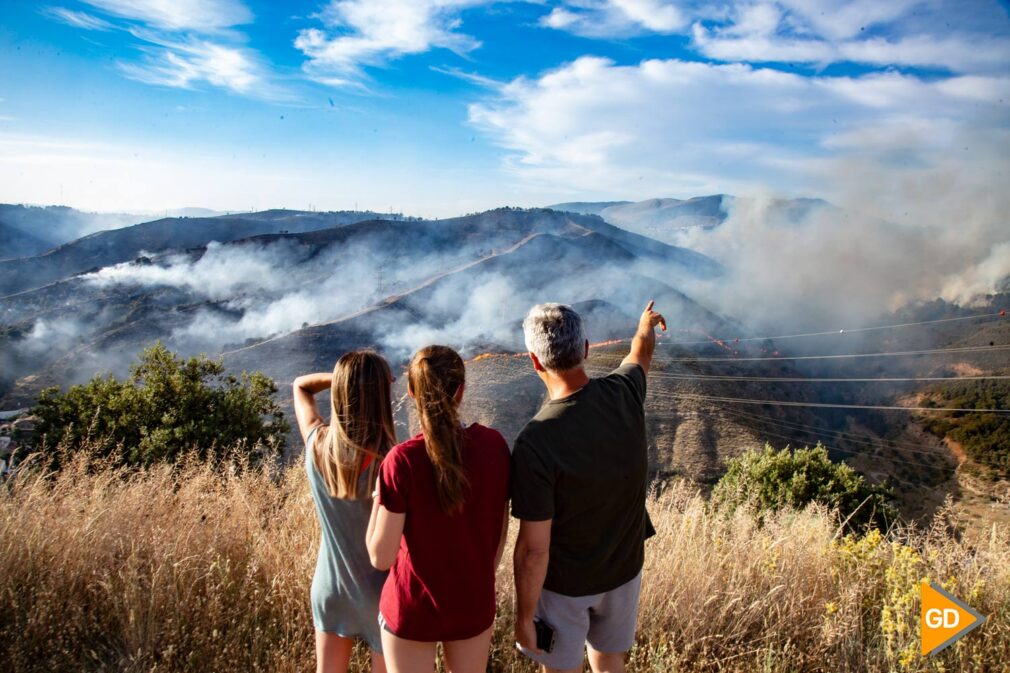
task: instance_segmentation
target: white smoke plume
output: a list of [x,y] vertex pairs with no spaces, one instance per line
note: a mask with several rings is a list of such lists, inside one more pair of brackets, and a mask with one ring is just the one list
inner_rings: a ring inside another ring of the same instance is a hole
[[[195,261],[185,254],[172,254],[155,264],[123,263],[107,267],[84,277],[89,282],[102,287],[118,285],[160,285],[176,287],[192,291],[214,300],[226,299],[244,291],[277,291],[290,283],[291,273],[284,274],[283,269],[294,270],[299,260],[296,246],[286,241],[280,241],[269,246],[259,245],[230,246],[215,242],[209,243],[204,254]],[[150,253],[141,255],[151,257]]]
[[[906,129],[899,139],[866,144],[846,159],[820,166],[821,178],[832,187],[832,206],[812,207],[798,219],[783,210],[781,201],[771,194],[731,200],[726,221],[712,230],[693,228],[671,232],[670,241],[698,250],[724,263],[729,275],[719,283],[691,288],[703,299],[755,329],[772,331],[785,328],[812,329],[864,325],[909,303],[941,298],[961,304],[971,304],[983,296],[1000,290],[1010,273],[1010,192],[995,185],[1007,171],[1006,157],[1010,155],[1010,133],[960,131],[938,144],[922,137],[919,131]],[[954,146],[972,157],[945,157]],[[887,170],[890,161],[905,162],[901,170]]]

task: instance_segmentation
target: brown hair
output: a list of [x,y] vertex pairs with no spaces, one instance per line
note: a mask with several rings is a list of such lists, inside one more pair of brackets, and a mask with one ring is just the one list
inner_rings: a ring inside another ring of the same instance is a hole
[[372,351],[353,351],[345,354],[338,360],[334,368],[331,389],[331,417],[328,435],[320,446],[320,470],[331,496],[344,499],[358,499],[370,492],[359,493],[359,479],[366,457],[371,456],[366,484],[369,489],[375,481],[379,462],[396,442],[391,403],[391,371],[385,359]]
[[418,351],[411,360],[408,371],[408,382],[414,397],[425,442],[425,447],[434,469],[438,498],[443,511],[451,513],[461,510],[469,484],[463,467],[462,448],[463,440],[455,395],[465,381],[465,367],[462,359],[457,352],[446,346],[433,345]]

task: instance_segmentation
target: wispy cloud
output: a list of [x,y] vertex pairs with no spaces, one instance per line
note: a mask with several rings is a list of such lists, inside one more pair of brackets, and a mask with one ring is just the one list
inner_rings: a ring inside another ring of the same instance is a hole
[[126,19],[140,21],[153,27],[173,31],[189,31],[205,33],[214,32],[250,23],[253,19],[252,13],[241,0],[83,0],[88,4],[112,15]]
[[465,72],[458,68],[441,66],[430,66],[431,70],[454,78],[462,80],[481,87],[494,88],[502,86],[504,82],[475,73],[471,72]]
[[73,10],[63,7],[47,7],[42,10],[44,14],[48,15],[68,25],[78,28],[89,30],[107,31],[111,30],[115,27],[110,23],[101,18],[85,12]]
[[647,32],[667,34],[677,32],[689,25],[690,15],[684,12],[679,3],[663,0],[570,0],[555,8],[540,20],[542,26],[563,30],[587,37],[611,38]]
[[324,28],[311,28],[300,31],[293,45],[308,57],[304,69],[309,76],[325,84],[346,85],[361,77],[363,66],[379,66],[404,55],[422,53],[435,48],[444,48],[460,53],[470,52],[481,44],[476,39],[460,31],[461,24],[460,13],[466,8],[487,3],[489,0],[332,0],[319,15]]
[[[971,11],[964,11],[963,3],[946,0],[894,0],[886,3],[875,0],[760,0],[752,2],[713,3],[698,1],[648,0],[567,0],[542,17],[540,25],[588,37],[607,39],[644,33],[690,35],[693,48],[707,58],[728,62],[770,63],[783,62],[823,66],[844,61],[875,66],[940,67],[956,72],[991,72],[1003,69],[1010,58],[1010,44],[1005,11],[995,3],[973,3]],[[1002,32],[992,29],[1003,24]]]
[[[719,22],[694,22],[691,32],[694,45],[702,55],[722,61],[764,62],[788,62],[823,65],[839,62],[851,62],[879,66],[937,67],[959,72],[990,71],[1003,68],[1010,58],[1010,39],[1005,35],[981,34],[948,6],[945,13],[936,9],[942,2],[925,7],[917,0],[900,0],[886,3],[857,1],[846,3],[830,3],[819,0],[781,0],[777,2],[735,6],[726,20]],[[912,12],[920,13],[918,20],[909,20]]]
[[269,67],[256,51],[237,45],[228,44],[203,38],[166,36],[146,30],[134,29],[133,34],[148,43],[157,46],[143,47],[144,56],[140,62],[121,62],[117,65],[128,78],[148,84],[189,89],[193,89],[203,84],[221,88],[238,94],[269,100],[291,100],[291,94],[274,82]]
[[48,9],[46,13],[61,21],[85,29],[123,29],[142,42],[138,48],[141,54],[139,60],[120,60],[117,64],[121,72],[130,79],[152,85],[196,90],[202,85],[219,88],[240,95],[275,101],[290,101],[295,99],[293,94],[277,82],[271,66],[260,53],[246,45],[247,37],[235,28],[253,21],[252,12],[239,0],[84,0],[92,7],[117,19],[116,24],[86,13],[58,7]]

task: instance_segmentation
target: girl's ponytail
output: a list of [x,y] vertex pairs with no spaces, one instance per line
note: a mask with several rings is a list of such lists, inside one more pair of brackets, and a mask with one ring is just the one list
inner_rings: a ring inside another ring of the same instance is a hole
[[465,367],[461,357],[451,348],[437,345],[427,347],[417,352],[411,361],[408,372],[408,381],[415,400],[427,452],[434,469],[438,498],[443,511],[450,513],[458,512],[462,508],[469,485],[463,465],[463,436],[455,397],[465,380]]

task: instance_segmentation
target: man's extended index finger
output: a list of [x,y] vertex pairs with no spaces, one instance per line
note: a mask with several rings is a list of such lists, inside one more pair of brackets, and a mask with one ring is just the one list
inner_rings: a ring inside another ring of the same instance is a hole
[[654,305],[654,300],[650,300],[645,310],[647,312],[652,310]]

